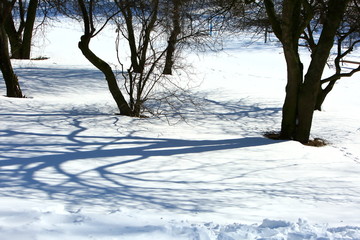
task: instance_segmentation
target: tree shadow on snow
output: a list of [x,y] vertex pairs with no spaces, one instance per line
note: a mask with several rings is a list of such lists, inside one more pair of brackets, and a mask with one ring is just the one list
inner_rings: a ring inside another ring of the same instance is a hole
[[[96,204],[120,208],[124,206],[140,208],[170,209],[195,212],[204,211],[212,211],[217,204],[226,205],[229,198],[227,194],[233,190],[220,187],[223,179],[213,179],[207,175],[221,167],[222,161],[217,162],[205,160],[203,154],[216,153],[242,148],[273,144],[274,142],[265,138],[255,137],[233,139],[211,140],[188,140],[164,138],[152,138],[131,136],[121,137],[95,136],[81,134],[88,129],[82,126],[81,118],[72,116],[73,120],[71,124],[75,130],[68,134],[17,131],[11,130],[0,130],[0,144],[1,150],[4,154],[0,158],[0,196],[18,197],[28,199],[37,199],[42,198],[60,200],[72,204],[91,205]],[[19,139],[19,143],[6,143],[6,139]],[[228,163],[230,172],[232,165]],[[211,197],[214,193],[218,197]]]
[[[124,206],[139,208],[169,209],[194,212],[212,211],[218,206],[232,206],[241,204],[241,199],[234,199],[234,196],[247,198],[249,193],[257,191],[252,184],[244,184],[240,187],[235,184],[223,184],[227,181],[241,182],[241,178],[253,172],[268,170],[268,166],[256,169],[246,169],[244,173],[236,173],[233,167],[237,157],[230,160],[224,160],[222,154],[235,149],[263,146],[276,143],[271,140],[259,137],[213,140],[187,140],[172,138],[157,138],[129,136],[120,137],[116,136],[88,135],[83,119],[90,119],[102,113],[87,109],[81,108],[79,113],[75,108],[70,111],[52,109],[50,113],[45,113],[30,106],[31,113],[18,113],[0,114],[0,116],[15,122],[22,128],[14,127],[10,130],[0,130],[0,193],[1,197],[16,197],[28,199],[51,199],[64,201],[71,205],[91,205],[95,204],[117,208]],[[262,107],[244,104],[245,100],[233,102],[216,101],[199,96],[191,96],[193,100],[204,106],[201,113],[190,104],[182,102],[179,108],[184,109],[192,121],[205,123],[225,133],[243,132],[248,131],[250,126],[243,119],[261,122],[279,114],[280,109]],[[99,71],[79,69],[37,68],[26,67],[17,70],[25,82],[26,88],[36,93],[58,94],[60,85],[69,89],[63,89],[65,93],[77,92],[81,93],[86,90],[92,91],[98,88],[98,81],[104,78]],[[56,123],[69,125],[61,126],[62,131],[58,131]],[[107,91],[105,81],[102,90]],[[215,154],[219,159],[213,157],[206,159]],[[31,125],[36,123],[36,129]]]

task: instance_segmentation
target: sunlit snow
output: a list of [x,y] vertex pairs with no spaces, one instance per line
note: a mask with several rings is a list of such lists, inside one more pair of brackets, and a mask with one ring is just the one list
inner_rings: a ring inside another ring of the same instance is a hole
[[[42,61],[12,61],[27,99],[0,98],[0,240],[37,239],[41,240],[64,239],[198,239],[202,240],[263,239],[323,239],[360,239],[360,99],[358,93],[360,89],[359,75],[339,81],[324,104],[324,111],[315,113],[311,137],[325,138],[329,145],[319,148],[305,146],[293,141],[274,141],[262,137],[265,131],[279,130],[286,78],[286,71],[281,47],[274,41],[264,45],[262,38],[249,45],[250,34],[224,39],[223,51],[186,54],[186,61],[194,65],[189,74],[183,74],[179,77],[193,86],[190,90],[195,105],[186,104],[182,113],[184,120],[170,112],[167,117],[133,118],[119,116],[102,74],[92,67],[77,48],[77,42],[81,35],[81,26],[74,21],[64,25],[58,22],[48,27],[45,41],[39,35],[32,55],[50,57]],[[93,44],[94,51],[112,63],[116,62],[111,28],[103,37],[96,38]],[[5,94],[5,86],[1,80],[0,91]]]

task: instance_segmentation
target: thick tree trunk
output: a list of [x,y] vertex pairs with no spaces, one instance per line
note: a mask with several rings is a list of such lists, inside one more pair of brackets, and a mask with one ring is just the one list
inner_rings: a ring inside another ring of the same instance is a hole
[[116,102],[121,115],[132,116],[133,116],[133,113],[121,92],[117,83],[116,77],[115,76],[110,66],[104,61],[98,57],[90,50],[89,45],[90,37],[83,35],[81,38],[81,40],[78,45],[84,56],[96,67],[105,75],[106,80],[108,84],[108,87],[115,101]]
[[293,139],[296,131],[298,114],[298,94],[302,83],[303,73],[303,67],[300,61],[298,53],[292,49],[287,49],[289,48],[284,47],[284,51],[285,57],[287,64],[287,78],[286,95],[282,111],[281,138],[284,139]]
[[327,7],[326,18],[316,47],[312,53],[312,58],[306,75],[303,78],[303,67],[299,58],[298,47],[300,36],[304,29],[310,22],[314,14],[310,4],[306,1],[296,0],[286,0],[282,1],[282,13],[280,17],[275,11],[274,2],[271,0],[264,0],[267,13],[274,32],[281,42],[283,46],[285,58],[287,63],[287,77],[286,96],[283,108],[283,113],[281,133],[281,138],[288,139],[293,139],[306,144],[309,140],[314,110],[316,107],[320,107],[330,88],[323,90],[321,88],[321,77],[332,47],[335,35],[342,19],[349,0],[329,0]]
[[19,98],[23,97],[21,89],[16,74],[14,73],[10,59],[8,45],[8,41],[5,29],[4,28],[3,24],[0,23],[0,67],[5,83],[7,91],[7,97],[19,97]]
[[300,59],[298,51],[298,40],[300,36],[299,21],[301,10],[301,0],[284,0],[283,5],[282,19],[280,21],[277,17],[275,12],[273,3],[270,1],[266,1],[267,11],[276,35],[282,43],[287,67],[287,76],[286,95],[282,111],[283,116],[282,117],[281,133],[280,137],[283,139],[294,139],[298,120],[298,96],[301,85],[303,81],[303,66]]
[[309,140],[312,123],[313,115],[317,97],[318,89],[319,85],[315,83],[307,83],[305,79],[305,83],[301,86],[299,94],[298,109],[298,116],[297,127],[295,135],[294,140],[298,141],[302,143],[307,143]]
[[327,15],[328,15],[324,23],[322,31],[315,51],[313,52],[311,61],[307,72],[304,79],[304,83],[301,88],[298,105],[298,127],[295,136],[295,140],[305,143],[309,141],[310,132],[312,123],[313,115],[320,88],[321,78],[329,56],[332,46],[333,48],[334,39],[349,0],[331,0],[329,2]]

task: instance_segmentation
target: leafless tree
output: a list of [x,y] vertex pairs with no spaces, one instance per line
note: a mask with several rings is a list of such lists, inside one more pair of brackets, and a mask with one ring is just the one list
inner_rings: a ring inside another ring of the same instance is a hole
[[0,0],[0,67],[5,83],[7,91],[7,97],[23,97],[18,78],[14,72],[10,59],[9,51],[8,46],[8,39],[5,28],[6,22],[8,18],[15,3],[15,0],[10,1],[4,0]]
[[[329,65],[334,68],[334,72],[331,76],[324,78],[320,81],[321,86],[319,90],[315,107],[316,110],[321,110],[321,107],[326,97],[331,91],[337,81],[345,77],[352,77],[355,73],[360,71],[360,62],[351,59],[351,54],[354,49],[360,45],[360,0],[351,0],[347,7],[342,21],[335,37],[335,50],[332,57],[333,61],[329,61]],[[318,28],[323,18],[321,15],[322,10],[319,8],[320,13],[318,18],[310,24],[306,28],[303,36],[309,49],[312,53],[316,51],[317,45],[314,35],[317,34]]]
[[[210,37],[209,22],[210,16],[209,6],[201,2],[185,0],[173,0],[169,1],[155,0],[151,1],[145,0],[138,1],[130,0],[115,0],[121,14],[114,17],[117,28],[118,35],[117,40],[117,46],[122,41],[126,41],[130,55],[125,55],[123,49],[117,48],[118,55],[118,59],[122,69],[122,75],[125,81],[125,88],[129,96],[129,105],[135,116],[141,116],[144,109],[144,104],[161,90],[166,85],[165,81],[171,81],[173,72],[180,65],[178,57],[181,55],[181,50],[188,46],[197,46]],[[172,85],[179,91],[182,88],[174,84]],[[172,91],[169,95],[174,96]],[[127,63],[126,59],[131,59]]]
[[[215,21],[214,19],[224,15],[226,7],[215,1],[185,0],[120,0],[110,1],[90,0],[88,1],[77,1],[79,12],[70,13],[76,18],[79,14],[84,24],[84,34],[81,38],[79,45],[85,57],[104,73],[108,82],[110,91],[116,91],[113,96],[121,97],[116,100],[119,106],[127,108],[119,111],[125,115],[142,116],[145,108],[145,103],[150,99],[164,99],[168,102],[169,96],[175,97],[174,92],[169,91],[169,86],[173,86],[178,92],[183,88],[175,83],[173,73],[180,65],[178,59],[181,55],[181,51],[187,47],[197,48],[202,45],[209,45],[213,27],[220,31],[226,21]],[[110,22],[115,23],[117,33],[116,44],[116,50],[121,70],[122,79],[116,79],[113,71],[105,61],[98,58],[89,48],[89,43],[91,39],[102,31],[104,25]],[[126,105],[116,80],[123,81],[128,100]],[[57,0],[57,5],[66,10],[71,5],[71,1],[63,0]],[[96,18],[103,20],[104,24],[96,26]],[[120,42],[126,42],[128,50],[124,49],[124,45],[120,46]],[[168,96],[164,96],[164,92],[168,92]],[[69,14],[69,10],[65,11]]]
[[[83,0],[78,0],[78,2],[84,26],[84,32],[78,45],[84,56],[96,67],[103,73],[107,81],[109,89],[117,105],[121,115],[133,116],[133,112],[130,108],[121,91],[118,85],[116,77],[114,73],[109,64],[100,58],[91,50],[89,46],[91,39],[97,35],[102,29],[102,27],[97,31],[94,24],[94,10],[96,6],[96,0],[85,1]],[[105,22],[105,25],[110,19],[109,17]]]
[[[288,139],[293,139],[305,143],[309,142],[310,130],[312,125],[313,113],[319,96],[322,75],[334,44],[334,40],[341,29],[341,25],[351,0],[287,0],[279,1],[280,5],[279,9],[276,8],[276,2],[272,0],[264,0],[264,2],[273,31],[282,44],[287,66],[287,78],[286,95],[283,107],[283,111],[281,131],[281,138]],[[305,75],[303,65],[300,58],[299,51],[300,40],[304,33],[318,18],[319,32],[316,38],[316,42],[311,43],[311,30],[307,32],[307,37],[310,42],[310,47],[312,51],[310,64]],[[321,7],[321,12],[316,10]]]
[[10,41],[11,49],[11,57],[18,59],[30,59],[31,48],[32,44],[33,31],[39,2],[39,0],[33,0],[27,1],[21,0],[17,0],[15,5],[6,20],[5,24],[5,28]]

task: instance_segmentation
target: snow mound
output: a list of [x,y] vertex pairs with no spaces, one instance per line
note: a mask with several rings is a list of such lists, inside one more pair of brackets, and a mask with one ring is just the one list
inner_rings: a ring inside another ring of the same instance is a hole
[[347,227],[330,228],[325,225],[310,225],[307,221],[300,219],[295,223],[285,221],[264,219],[261,225],[247,225],[235,224],[223,226],[216,230],[216,227],[212,227],[210,231],[215,233],[216,238],[210,238],[208,239],[227,240],[238,240],[242,239],[251,240],[259,239],[266,240],[301,240],[305,239],[312,240],[321,240],[360,239],[360,228],[347,226]]
[[242,224],[238,223],[228,224],[218,224],[214,222],[201,223],[184,220],[170,220],[166,216],[143,213],[134,215],[131,211],[124,209],[120,209],[109,212],[91,212],[81,209],[65,209],[59,205],[44,210],[34,206],[31,210],[17,209],[11,209],[6,212],[2,210],[0,221],[1,240],[25,240],[29,239],[44,240],[55,240],[59,239],[66,240],[79,240],[98,239],[105,240],[109,239],[134,240],[154,239],[159,240],[276,240],[356,240],[360,239],[360,228],[348,226],[332,228],[326,224],[322,225],[312,225],[308,221],[300,219],[296,222],[291,222],[279,220],[264,219],[261,224]]

